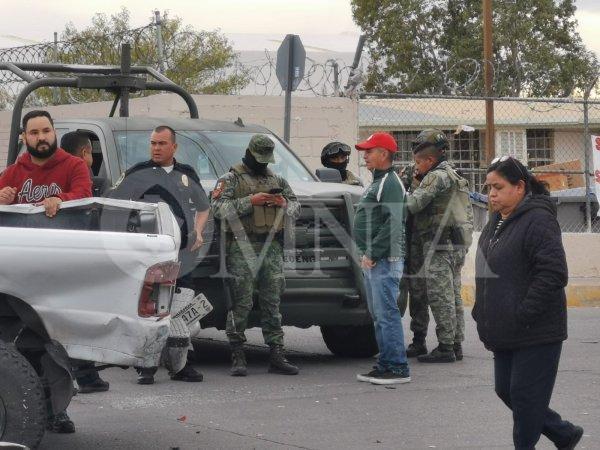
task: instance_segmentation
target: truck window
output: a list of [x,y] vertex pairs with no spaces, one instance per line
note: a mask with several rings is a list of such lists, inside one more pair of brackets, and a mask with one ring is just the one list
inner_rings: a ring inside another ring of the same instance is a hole
[[[121,170],[123,171],[140,162],[149,160],[149,145],[150,131],[121,131],[115,133],[119,156]],[[177,142],[178,146],[175,157],[178,162],[190,165],[195,169],[201,180],[217,180],[217,173],[208,157],[199,140],[177,133]]]
[[[202,133],[219,149],[228,166],[232,166],[239,163],[244,155],[249,142],[251,138],[255,133],[241,132],[228,132],[208,131]],[[300,162],[295,155],[288,150],[280,141],[276,136],[266,134],[275,142],[275,147],[274,154],[276,162],[268,166],[275,172],[289,181],[315,181],[310,173]]]

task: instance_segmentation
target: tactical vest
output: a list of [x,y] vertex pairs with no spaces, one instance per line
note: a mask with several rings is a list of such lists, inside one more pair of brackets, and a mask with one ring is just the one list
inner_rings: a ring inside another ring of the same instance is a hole
[[[285,215],[284,209],[276,206],[261,206],[253,206],[253,212],[236,220],[226,224],[227,230],[235,234],[240,231],[244,230],[247,235],[263,235],[269,233],[274,229],[276,233],[284,229]],[[244,164],[239,164],[232,167],[229,171],[235,173],[238,178],[238,183],[234,192],[235,198],[241,198],[259,193],[268,193],[273,189],[281,188],[278,178],[268,168],[265,175],[256,176],[249,173]]]
[[449,240],[454,245],[468,249],[472,243],[473,223],[473,210],[470,202],[468,181],[460,176],[456,172],[448,163],[433,170],[438,171],[444,171],[452,182],[452,187],[448,191],[434,197],[431,203],[422,211],[418,215],[414,222],[414,229],[418,235],[430,234],[433,239],[437,233],[441,244]]

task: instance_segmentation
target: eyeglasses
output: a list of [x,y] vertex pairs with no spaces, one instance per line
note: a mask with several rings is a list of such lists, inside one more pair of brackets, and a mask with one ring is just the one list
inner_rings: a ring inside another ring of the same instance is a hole
[[517,168],[526,182],[527,178],[527,175],[523,170],[520,163],[517,163],[516,159],[513,157],[508,155],[504,155],[504,156],[494,158],[491,162],[490,166],[495,164],[498,163],[504,162],[508,160],[512,161],[513,163]]

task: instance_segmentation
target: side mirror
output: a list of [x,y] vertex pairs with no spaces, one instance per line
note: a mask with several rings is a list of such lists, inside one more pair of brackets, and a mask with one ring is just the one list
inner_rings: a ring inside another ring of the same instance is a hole
[[330,168],[326,168],[322,168],[316,169],[316,175],[320,181],[324,182],[337,183],[342,183],[342,180],[340,172],[338,170]]

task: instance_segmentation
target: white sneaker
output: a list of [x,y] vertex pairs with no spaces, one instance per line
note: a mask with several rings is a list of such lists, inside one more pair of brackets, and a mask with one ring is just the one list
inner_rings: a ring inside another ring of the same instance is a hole
[[385,385],[402,384],[410,382],[411,380],[410,376],[407,371],[403,371],[399,374],[387,371],[382,373],[380,372],[373,375],[370,380],[371,384],[381,385]]

